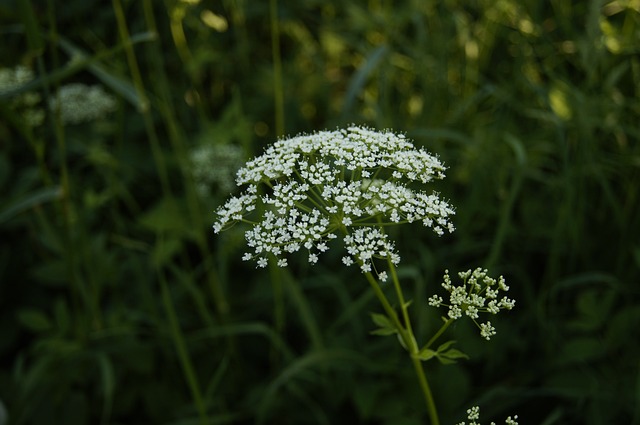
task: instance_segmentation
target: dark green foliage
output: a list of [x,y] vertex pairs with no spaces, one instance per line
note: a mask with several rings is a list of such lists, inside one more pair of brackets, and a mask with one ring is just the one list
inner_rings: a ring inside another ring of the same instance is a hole
[[[7,408],[11,424],[424,424],[428,417],[411,365],[394,336],[378,337],[370,316],[381,312],[362,275],[341,265],[339,248],[331,249],[315,267],[293,259],[289,269],[263,270],[241,261],[244,240],[239,227],[216,237],[211,229],[213,209],[228,195],[215,187],[202,198],[191,173],[189,155],[197,146],[240,145],[248,159],[276,138],[275,80],[281,78],[285,135],[337,127],[353,122],[401,131],[442,158],[449,167],[447,178],[435,187],[457,207],[456,233],[439,239],[415,225],[392,230],[403,259],[399,270],[421,338],[427,339],[442,322],[425,300],[438,289],[442,274],[482,266],[506,277],[517,306],[494,321],[498,334],[487,343],[469,322],[453,325],[447,338],[471,359],[456,358],[456,364],[425,363],[444,425],[463,421],[466,408],[478,403],[485,423],[518,413],[522,424],[640,424],[640,124],[640,15],[637,2],[499,0],[426,2],[283,0],[277,2],[282,74],[274,74],[269,1],[67,1],[63,8],[56,1],[0,1],[0,68],[29,67],[37,77],[29,85],[0,93],[0,399]],[[95,121],[66,125],[45,106],[58,87],[77,82],[103,85],[117,100],[116,110]],[[32,126],[19,99],[28,92],[41,95],[36,107],[46,111],[43,124]]]

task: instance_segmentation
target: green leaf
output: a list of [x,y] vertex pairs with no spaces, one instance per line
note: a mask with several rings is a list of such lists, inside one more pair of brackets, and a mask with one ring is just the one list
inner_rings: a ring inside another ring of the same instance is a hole
[[457,341],[452,340],[444,343],[439,346],[437,350],[433,350],[425,347],[419,352],[418,357],[422,360],[428,360],[436,356],[442,364],[449,364],[456,363],[456,359],[463,358],[469,358],[466,354],[457,349],[449,348]]
[[432,358],[437,356],[438,354],[437,352],[431,349],[427,348],[422,348],[424,349],[420,350],[416,357],[420,359],[420,360],[425,361],[432,359]]
[[49,319],[46,314],[41,311],[33,309],[24,309],[18,312],[18,321],[24,326],[28,329],[34,332],[43,332],[51,329],[52,327],[51,321]]
[[358,96],[363,92],[369,76],[375,71],[379,64],[384,63],[383,60],[389,51],[389,47],[385,45],[381,45],[372,51],[367,57],[364,63],[353,75],[348,85],[347,91],[345,95],[342,110],[342,118],[349,116],[355,106]]
[[54,307],[54,314],[53,314],[58,330],[63,334],[70,330],[72,321],[66,301],[61,297],[55,300]]
[[386,336],[391,335],[398,333],[398,331],[396,327],[386,315],[373,313],[372,312],[371,316],[374,323],[380,327],[370,333],[376,335]]
[[455,360],[449,359],[438,355],[437,357],[441,364],[446,365],[451,364],[455,364],[456,362]]
[[[89,70],[107,86],[127,100],[139,110],[147,109],[146,100],[141,97],[130,80],[116,75],[110,71],[98,61],[103,58],[100,56],[93,57],[82,49],[74,44],[69,40],[63,37],[59,37],[58,42],[60,47],[78,62],[82,61]],[[142,42],[147,42],[157,40],[156,34],[151,32],[144,33],[136,34],[129,38],[128,43],[135,44]],[[114,52],[125,47],[122,44],[113,49]]]
[[444,343],[439,346],[437,352],[440,353],[444,352],[446,350],[457,341],[453,340],[452,340]]
[[396,336],[400,344],[404,349],[408,351],[408,348],[404,341],[404,340],[401,334],[399,332]]
[[103,401],[102,412],[102,423],[107,423],[111,413],[113,403],[115,388],[115,374],[113,365],[108,356],[104,353],[98,353],[97,358],[101,376]]
[[469,356],[459,350],[455,349],[451,349],[447,351],[440,353],[439,352],[437,356],[439,361],[443,364],[449,364],[456,363],[457,359],[462,358],[469,359]]
[[[91,56],[58,34],[56,40],[59,47],[74,59],[63,66],[49,72],[45,75],[14,88],[0,92],[0,100],[12,98],[20,94],[39,89],[44,86],[58,83],[86,69],[95,74],[103,83],[139,109],[145,107],[145,104],[135,90],[134,86],[129,80],[115,76],[107,71],[100,63],[111,60],[112,56],[124,48],[123,43],[111,49],[106,49],[95,55]],[[146,32],[129,37],[129,43],[133,44],[156,40],[155,33]]]
[[62,197],[62,190],[59,186],[40,189],[24,195],[7,206],[2,208],[0,211],[0,223],[3,223],[24,212],[32,208],[42,204]]
[[386,315],[373,313],[372,312],[371,316],[374,323],[379,326],[385,328],[393,328],[393,325],[389,319]]

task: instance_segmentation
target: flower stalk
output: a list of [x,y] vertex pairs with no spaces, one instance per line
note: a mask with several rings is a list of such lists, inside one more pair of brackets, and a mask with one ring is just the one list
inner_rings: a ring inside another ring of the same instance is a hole
[[[447,272],[443,286],[451,295],[446,305],[442,297],[435,295],[429,299],[430,306],[449,306],[448,319],[422,348],[415,337],[409,311],[410,302],[405,299],[397,272],[400,256],[393,242],[385,231],[385,227],[409,223],[420,223],[440,235],[454,230],[451,220],[455,210],[436,193],[427,191],[428,184],[434,180],[444,178],[444,166],[437,157],[415,147],[402,135],[353,126],[343,130],[321,132],[278,141],[238,170],[236,182],[239,186],[247,185],[243,193],[231,198],[217,210],[218,219],[213,227],[217,233],[241,221],[251,227],[244,233],[250,251],[244,253],[243,260],[254,261],[259,268],[275,262],[279,267],[286,267],[291,254],[306,250],[310,264],[316,264],[319,256],[341,240],[347,255],[341,258],[345,266],[357,265],[369,283],[386,314],[372,314],[373,321],[379,326],[373,333],[380,335],[396,335],[410,357],[423,394],[431,424],[440,425],[437,410],[422,362],[435,357],[443,363],[451,363],[467,355],[451,347],[454,341],[445,342],[435,350],[430,348],[454,321],[466,314],[479,326],[482,336],[487,339],[496,332],[490,322],[478,323],[479,313],[496,314],[500,309],[512,309],[514,302],[505,297],[498,299],[498,292],[508,290],[502,277],[498,280],[488,277],[486,270],[478,269],[461,273],[463,285],[459,287],[452,284]],[[396,311],[381,286],[390,276],[400,311]]]
[[432,425],[439,425],[439,419],[436,406],[431,389],[428,383],[422,362],[418,356],[419,350],[413,330],[408,312],[408,306],[403,297],[395,265],[389,260],[389,268],[399,302],[402,307],[402,316],[405,324],[401,323],[398,316],[375,278],[371,272],[364,273],[365,276],[375,293],[389,319],[396,328],[403,345],[407,350],[411,359],[422,392],[425,400],[430,421]]

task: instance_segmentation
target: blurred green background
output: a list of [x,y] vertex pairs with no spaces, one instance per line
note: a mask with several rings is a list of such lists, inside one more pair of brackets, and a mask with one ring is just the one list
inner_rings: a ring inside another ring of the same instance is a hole
[[[418,226],[400,227],[394,235],[403,258],[400,271],[423,340],[437,328],[439,318],[425,300],[437,290],[443,272],[483,266],[506,277],[517,307],[494,321],[499,334],[486,343],[472,326],[460,322],[450,334],[472,358],[454,365],[426,364],[444,425],[463,420],[468,406],[480,405],[484,423],[518,413],[522,424],[640,424],[640,0],[589,1],[483,0],[472,1],[206,0],[68,0],[0,0],[0,67],[7,79],[19,65],[33,72],[33,78],[0,87],[0,398],[0,424],[427,424],[426,410],[408,359],[395,339],[372,336],[370,313],[380,310],[358,270],[339,266],[341,253],[333,249],[311,268],[303,257],[286,269],[258,269],[241,261],[243,238],[240,226],[219,236],[212,233],[213,211],[229,194],[233,169],[278,137],[357,123],[402,132],[446,162],[449,176],[433,187],[457,207],[455,234],[438,238]],[[71,122],[50,102],[70,83],[101,87],[110,107],[91,115],[97,101],[66,100],[91,118]]]

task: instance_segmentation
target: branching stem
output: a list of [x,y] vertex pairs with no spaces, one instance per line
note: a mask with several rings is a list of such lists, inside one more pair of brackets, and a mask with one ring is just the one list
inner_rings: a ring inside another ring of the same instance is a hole
[[[419,347],[413,332],[408,311],[408,305],[405,301],[397,274],[396,267],[389,258],[388,262],[391,276],[399,303],[401,307],[404,324],[401,323],[398,315],[391,305],[387,297],[371,272],[364,273],[378,299],[381,303],[387,315],[390,320],[398,330],[401,339],[411,358],[417,378],[424,396],[430,420],[431,425],[440,425],[438,414],[432,392],[428,383],[422,362],[418,356],[419,351]],[[447,322],[430,342],[431,344],[448,326],[449,322]]]

